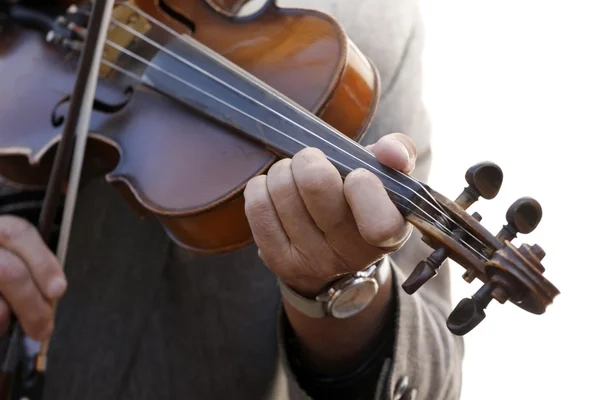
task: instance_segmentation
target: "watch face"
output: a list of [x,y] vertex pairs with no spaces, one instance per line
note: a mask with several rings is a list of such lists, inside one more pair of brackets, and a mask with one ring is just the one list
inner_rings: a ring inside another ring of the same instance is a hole
[[331,308],[332,315],[336,318],[348,318],[358,313],[368,306],[377,293],[378,285],[376,281],[372,279],[362,279],[355,282],[349,286],[341,290],[332,301]]

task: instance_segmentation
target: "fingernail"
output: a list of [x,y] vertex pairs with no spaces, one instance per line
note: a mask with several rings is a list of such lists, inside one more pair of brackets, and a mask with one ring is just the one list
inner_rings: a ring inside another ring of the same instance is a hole
[[398,143],[398,149],[401,150],[406,160],[406,166],[403,171],[408,173],[413,170],[415,166],[415,162],[414,158],[411,153],[406,144],[399,140],[394,139],[395,142]]
[[405,157],[408,162],[411,158],[411,156],[409,150],[406,145],[402,142],[401,141],[397,141],[397,144],[398,142],[400,146],[399,146],[402,150],[403,154]]
[[56,298],[61,296],[64,292],[67,284],[64,278],[54,278],[50,283],[48,287],[48,295],[52,298]]
[[413,171],[416,165],[416,161],[415,158],[405,146],[405,148],[409,154],[409,156],[407,160],[407,165],[405,171],[405,172],[410,173]]

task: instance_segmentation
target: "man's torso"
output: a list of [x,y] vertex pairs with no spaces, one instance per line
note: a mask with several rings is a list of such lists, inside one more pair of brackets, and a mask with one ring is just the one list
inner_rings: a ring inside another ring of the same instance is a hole
[[[79,198],[66,269],[70,287],[59,306],[48,366],[46,399],[114,399],[129,398],[153,400],[196,397],[265,399],[272,395],[272,386],[277,376],[279,291],[274,277],[258,258],[256,248],[252,245],[228,254],[214,255],[193,255],[175,247],[156,220],[141,220],[106,182],[96,181],[83,188]],[[392,83],[401,65],[409,35],[408,25],[415,16],[413,2],[392,0],[279,0],[278,5],[321,10],[334,16],[362,51],[373,60],[381,75],[383,94]],[[381,134],[403,128],[390,126],[388,115],[378,114],[371,128]],[[404,20],[399,4],[406,4],[407,16]]]

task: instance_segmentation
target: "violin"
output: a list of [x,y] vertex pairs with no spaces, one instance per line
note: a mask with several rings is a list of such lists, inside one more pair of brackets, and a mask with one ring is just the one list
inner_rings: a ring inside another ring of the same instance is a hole
[[[237,15],[247,0],[145,0],[80,2],[67,0],[50,2],[12,1],[4,4],[0,48],[0,93],[4,94],[0,104],[0,176],[18,187],[46,191],[39,229],[48,233],[66,186],[66,202],[61,235],[67,238],[78,182],[103,176],[142,217],[157,218],[175,243],[194,252],[211,253],[231,251],[252,243],[252,234],[244,212],[243,188],[252,177],[263,173],[281,157],[290,157],[305,147],[318,147],[344,177],[358,167],[374,172],[405,219],[422,233],[422,240],[433,249],[429,257],[419,263],[401,287],[411,295],[436,275],[448,258],[464,268],[465,282],[480,281],[480,287],[473,296],[462,300],[448,316],[447,327],[455,335],[465,335],[483,321],[489,302],[510,303],[532,314],[542,314],[560,292],[544,275],[544,250],[538,245],[513,245],[516,235],[532,233],[542,218],[542,208],[536,200],[525,196],[508,207],[506,224],[495,235],[481,224],[482,216],[466,211],[480,198],[493,199],[502,187],[503,170],[491,161],[474,165],[465,173],[467,187],[452,201],[421,181],[380,164],[371,152],[359,144],[373,119],[381,91],[377,68],[365,57],[333,18],[318,11],[281,8],[272,0],[250,16]],[[58,246],[59,255],[66,253],[66,238]]]

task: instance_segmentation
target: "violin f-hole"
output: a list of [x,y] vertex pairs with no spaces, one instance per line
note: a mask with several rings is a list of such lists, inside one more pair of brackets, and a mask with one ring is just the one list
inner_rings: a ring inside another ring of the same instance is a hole
[[171,6],[164,0],[158,0],[158,4],[161,10],[163,11],[172,18],[189,28],[193,34],[196,30],[196,24],[191,20],[187,18],[180,12]]
[[[123,101],[116,103],[109,103],[96,98],[94,99],[93,108],[94,111],[100,112],[108,114],[113,114],[118,112],[125,108],[132,98],[134,91],[133,86],[128,86],[123,93],[125,97]],[[59,110],[62,106],[68,104],[71,100],[72,95],[66,95],[54,107],[51,114],[51,123],[54,128],[60,127],[65,121],[66,116],[61,114]]]

